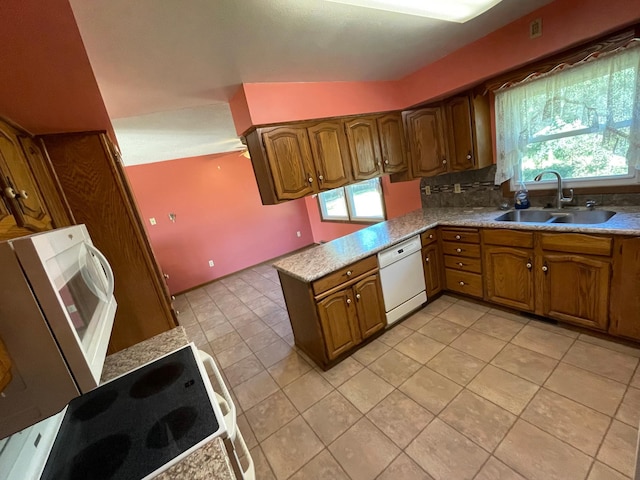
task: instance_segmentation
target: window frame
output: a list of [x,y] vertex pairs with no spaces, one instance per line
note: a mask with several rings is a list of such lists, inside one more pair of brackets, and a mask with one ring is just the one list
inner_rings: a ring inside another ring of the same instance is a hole
[[[323,222],[358,224],[363,224],[370,225],[385,221],[387,220],[387,213],[384,192],[380,176],[375,178],[353,183],[333,190],[343,190],[343,196],[347,210],[347,218],[339,218],[325,217],[325,210],[323,201],[321,198],[322,192],[316,195],[320,219]],[[382,208],[382,217],[358,217],[353,215],[353,194],[350,194],[350,188],[355,186],[361,183],[370,181],[371,180],[377,180],[377,190],[380,197]]]

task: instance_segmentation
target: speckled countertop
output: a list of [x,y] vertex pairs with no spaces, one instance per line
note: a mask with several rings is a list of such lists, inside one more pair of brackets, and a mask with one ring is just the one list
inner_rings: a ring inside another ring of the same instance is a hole
[[[101,381],[103,383],[186,345],[189,341],[185,331],[183,327],[177,327],[107,357],[104,366]],[[203,479],[214,480],[236,480],[223,442],[221,438],[215,438],[175,465],[155,477],[158,480],[199,480]]]
[[495,208],[481,207],[483,208],[432,208],[418,209],[403,216],[379,223],[351,234],[283,258],[272,264],[275,268],[301,280],[310,282],[358,260],[366,257],[438,225],[499,228],[544,231],[633,235],[640,235],[640,207],[609,207],[617,213],[605,223],[597,224],[566,224],[519,222],[499,222],[494,219],[503,213]]

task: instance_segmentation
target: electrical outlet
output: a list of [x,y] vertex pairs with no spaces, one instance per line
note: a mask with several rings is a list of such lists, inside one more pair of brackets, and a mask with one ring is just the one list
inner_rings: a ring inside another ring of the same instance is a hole
[[209,260],[208,265],[209,263],[209,267],[214,267],[214,262],[213,260]]
[[157,223],[155,218],[153,217],[152,216],[149,220],[150,224],[152,225],[156,225],[156,223]]
[[461,185],[457,183],[455,184],[454,185],[454,193],[461,193]]
[[299,231],[296,232],[297,237],[301,237],[301,232]]
[[427,185],[424,187],[424,191],[425,195],[431,195],[431,189],[429,185]]
[[530,38],[534,38],[541,37],[542,35],[542,18],[538,18],[530,22],[529,29],[529,34]]

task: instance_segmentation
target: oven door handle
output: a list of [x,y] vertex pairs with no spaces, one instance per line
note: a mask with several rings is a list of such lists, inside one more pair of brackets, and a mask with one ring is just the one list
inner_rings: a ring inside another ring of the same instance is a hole
[[95,256],[98,260],[102,266],[104,271],[107,278],[107,288],[105,293],[107,302],[113,296],[115,283],[113,271],[108,261],[102,252],[95,247],[89,243],[85,243],[87,250]]
[[232,441],[234,441],[236,437],[236,408],[220,372],[212,357],[205,352],[199,350],[199,356],[205,367],[209,367],[207,370],[214,374],[221,390],[222,396],[221,398],[216,391],[216,400],[223,409],[228,411],[224,418],[229,436]]

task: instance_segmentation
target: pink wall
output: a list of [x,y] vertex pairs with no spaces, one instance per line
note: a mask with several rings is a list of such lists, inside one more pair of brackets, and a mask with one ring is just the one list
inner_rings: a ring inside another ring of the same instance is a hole
[[[391,183],[388,176],[382,176],[382,185],[388,220],[405,214],[416,209],[421,208],[421,201],[419,185],[421,180],[414,180],[409,182]],[[316,243],[323,241],[329,241],[365,228],[370,225],[330,222],[325,222],[321,221],[317,198],[306,197],[305,201],[309,219],[313,233],[313,238]]]
[[[180,292],[308,245],[314,242],[304,200],[290,201],[280,205],[262,206],[250,160],[235,152],[226,154],[210,155],[127,167],[126,171],[135,193],[152,245],[163,271],[169,274],[168,284],[172,293]],[[168,213],[176,213],[177,217],[175,224],[169,220]],[[149,223],[149,217],[155,217],[157,224],[153,227]],[[211,269],[207,262],[214,259],[215,266]],[[297,231],[301,231],[301,237],[296,236]]]
[[[402,109],[459,91],[506,71],[633,23],[640,21],[640,0],[556,0],[542,8],[506,26],[399,80],[386,82],[332,82],[243,84],[248,112],[242,112],[240,103],[230,105],[238,133],[244,133],[249,127],[247,118],[255,125],[378,111]],[[542,18],[543,35],[535,39],[528,39],[528,23],[535,18]]]
[[37,134],[74,131],[103,130],[111,131],[111,124],[94,76],[68,0],[2,0],[0,8],[0,115],[9,118],[31,132]]

